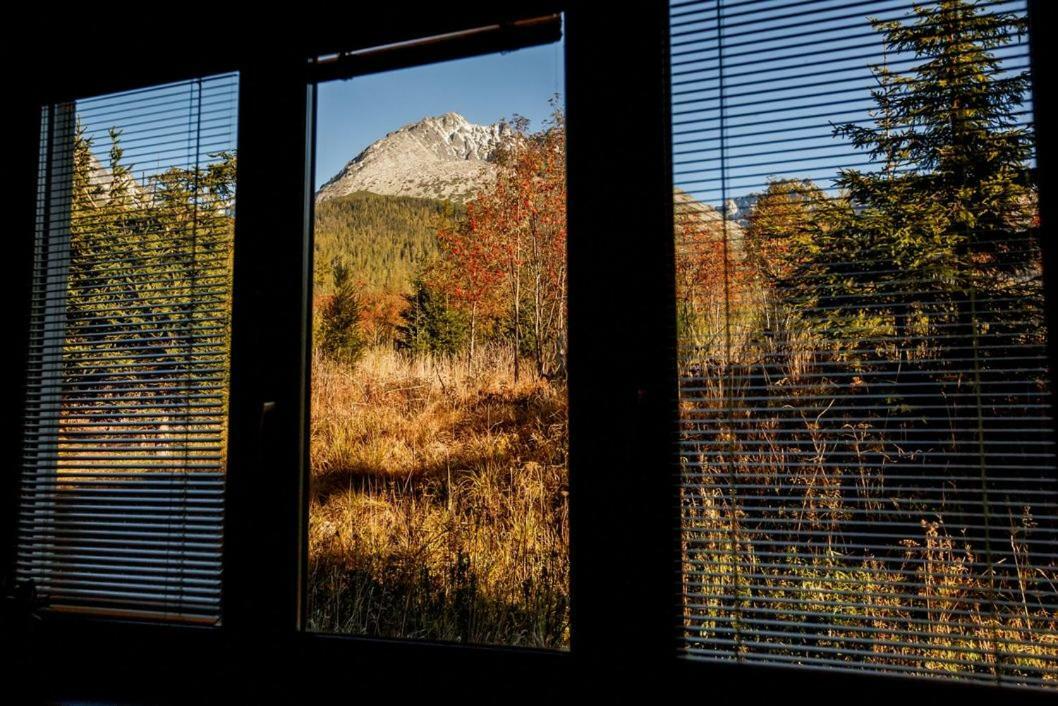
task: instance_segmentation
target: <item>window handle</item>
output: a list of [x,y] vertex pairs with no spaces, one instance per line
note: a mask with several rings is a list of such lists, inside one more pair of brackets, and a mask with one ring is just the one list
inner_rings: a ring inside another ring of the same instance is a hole
[[41,619],[40,610],[44,607],[44,603],[37,591],[36,586],[33,580],[23,581],[12,580],[0,583],[0,634],[20,636],[22,638],[28,638],[34,627]]
[[271,419],[276,406],[276,401],[262,401],[259,419],[259,428],[258,449],[261,455],[262,461],[265,457],[265,445],[268,438],[271,425]]

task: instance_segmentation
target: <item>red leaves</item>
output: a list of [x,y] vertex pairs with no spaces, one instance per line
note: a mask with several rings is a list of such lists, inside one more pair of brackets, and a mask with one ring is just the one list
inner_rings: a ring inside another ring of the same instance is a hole
[[440,228],[437,235],[442,257],[430,274],[430,284],[449,297],[454,304],[483,320],[510,315],[516,327],[521,325],[518,310],[527,311],[534,324],[536,345],[564,349],[565,317],[566,201],[564,132],[559,119],[556,126],[518,141],[501,157],[496,181],[467,204],[465,219],[454,226]]

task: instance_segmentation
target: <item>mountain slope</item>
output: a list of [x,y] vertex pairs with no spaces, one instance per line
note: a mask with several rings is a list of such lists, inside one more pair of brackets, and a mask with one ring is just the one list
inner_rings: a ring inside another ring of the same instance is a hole
[[332,264],[337,258],[351,268],[354,279],[361,281],[365,292],[406,293],[421,263],[437,251],[436,229],[445,218],[458,216],[460,209],[442,201],[410,197],[380,195],[366,192],[357,192],[348,195],[332,198],[317,204],[315,213],[314,264],[315,276],[314,291],[316,295],[327,295],[332,291]]
[[504,122],[483,126],[470,123],[461,115],[450,112],[405,126],[372,144],[348,163],[339,173],[320,188],[317,194],[317,203],[360,191],[367,191],[377,194],[421,197],[464,202],[495,177],[494,159],[499,148],[514,138],[516,132]]

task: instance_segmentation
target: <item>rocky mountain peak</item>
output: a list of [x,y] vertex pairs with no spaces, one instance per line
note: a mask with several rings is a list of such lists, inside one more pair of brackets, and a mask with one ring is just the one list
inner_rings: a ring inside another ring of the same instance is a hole
[[498,149],[515,138],[516,132],[504,121],[489,125],[475,125],[458,113],[450,112],[442,115],[427,117],[392,132],[369,146],[352,160],[334,177],[320,188],[317,194],[317,202],[359,191],[390,195],[404,195],[465,201],[496,176],[494,161]]

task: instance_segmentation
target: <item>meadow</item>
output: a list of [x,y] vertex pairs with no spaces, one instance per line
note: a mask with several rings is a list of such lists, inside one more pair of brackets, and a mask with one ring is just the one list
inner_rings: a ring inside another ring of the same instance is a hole
[[352,365],[315,355],[312,369],[312,493],[310,513],[310,630],[475,643],[560,648],[569,644],[569,534],[566,475],[566,398],[565,387],[528,373],[513,382],[510,351],[500,347],[483,349],[470,366],[466,357],[402,353],[383,346],[370,348]]
[[[1051,418],[1034,412],[1046,399],[1046,388],[1006,370],[994,370],[974,384],[947,370],[943,356],[913,355],[895,343],[879,347],[873,362],[837,360],[825,341],[795,325],[789,333],[769,339],[754,338],[749,327],[736,327],[726,356],[687,353],[682,365],[680,442],[682,471],[683,643],[690,654],[749,662],[811,663],[928,676],[1038,683],[1058,680],[1058,615],[1053,600],[1058,582],[1053,550],[1056,533]],[[987,402],[988,427],[977,428],[959,394],[976,386],[973,400]],[[987,463],[987,480],[978,468]]]

